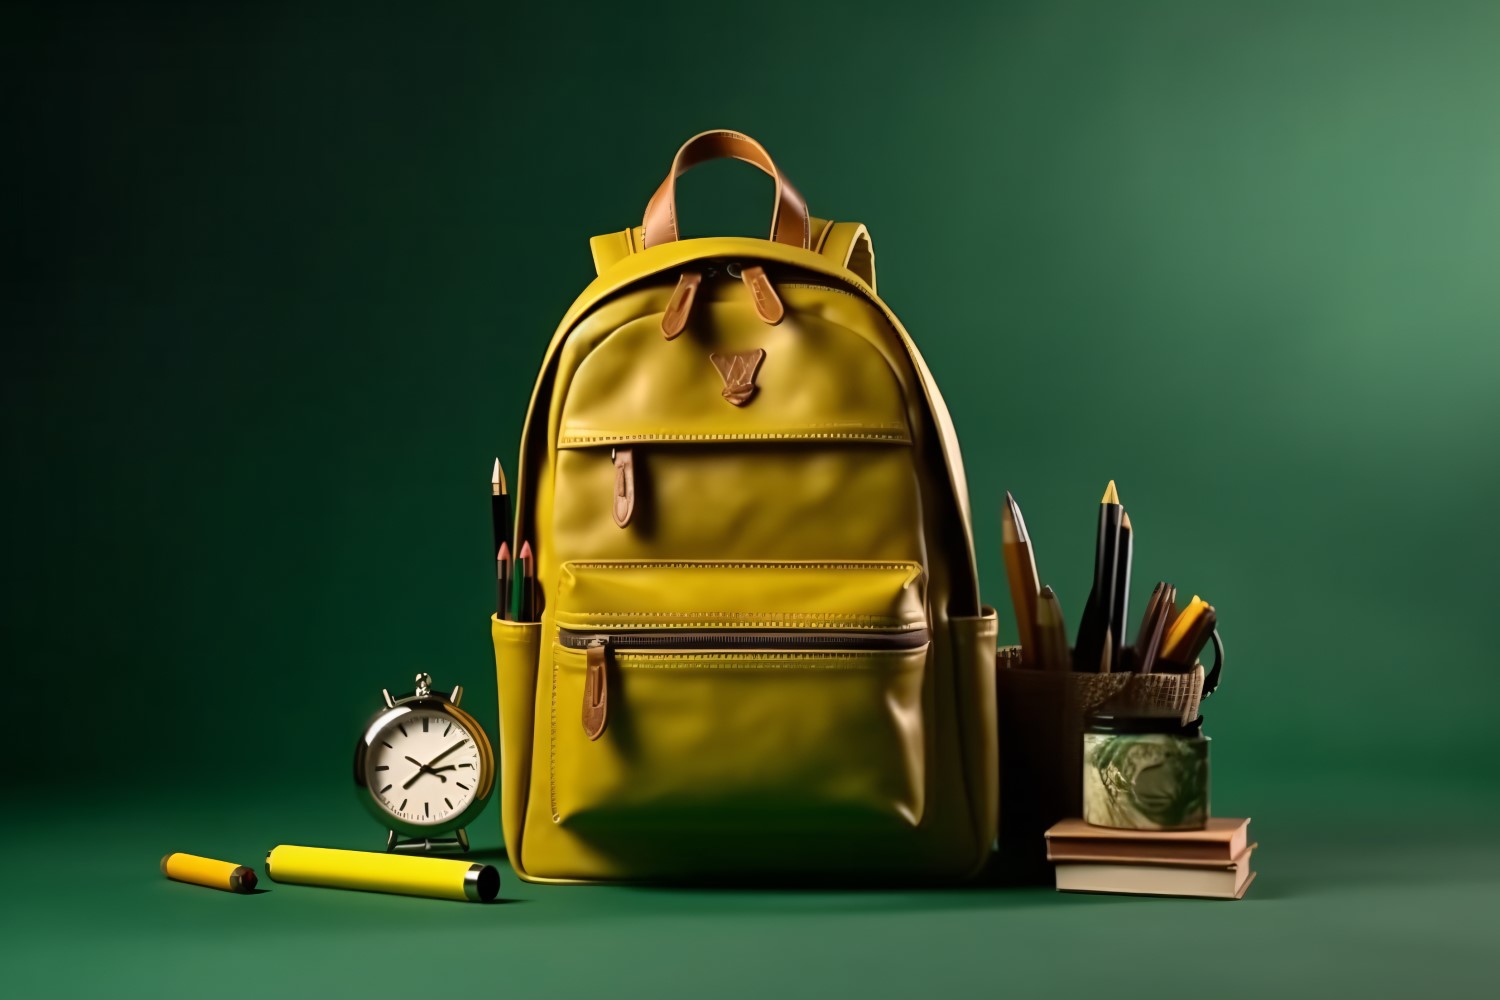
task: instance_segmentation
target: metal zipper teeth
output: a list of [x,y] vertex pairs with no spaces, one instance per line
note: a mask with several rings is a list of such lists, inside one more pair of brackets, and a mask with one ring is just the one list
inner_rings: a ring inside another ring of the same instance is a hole
[[653,630],[622,632],[585,631],[558,627],[559,643],[565,648],[579,650],[602,644],[617,651],[684,649],[710,651],[733,650],[790,650],[821,649],[871,651],[916,649],[929,642],[929,632],[926,628],[907,632],[868,632],[841,630],[780,629],[764,630]]

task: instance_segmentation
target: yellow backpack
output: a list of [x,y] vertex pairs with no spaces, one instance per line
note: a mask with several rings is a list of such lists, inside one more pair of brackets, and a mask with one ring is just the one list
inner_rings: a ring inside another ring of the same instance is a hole
[[[536,883],[774,878],[902,880],[965,878],[984,866],[996,831],[998,787],[994,682],[996,615],[979,601],[963,469],[950,418],[929,371],[900,323],[876,294],[873,249],[863,225],[816,220],[758,142],[718,129],[687,141],[638,226],[591,241],[598,275],[563,317],[547,351],[524,428],[516,493],[518,538],[534,545],[540,622],[492,621],[500,704],[502,817],[507,853],[518,875]],[[725,156],[754,164],[777,181],[771,238],[677,239],[674,181],[695,164]]]

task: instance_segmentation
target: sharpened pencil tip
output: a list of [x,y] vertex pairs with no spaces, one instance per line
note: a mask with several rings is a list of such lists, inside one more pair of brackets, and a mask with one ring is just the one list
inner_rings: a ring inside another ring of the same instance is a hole
[[1130,518],[1128,512],[1122,514],[1122,519],[1121,526],[1124,531],[1133,531]]
[[510,548],[508,542],[502,541],[499,547],[497,559],[502,562],[507,562],[510,558]]
[[498,457],[494,461],[492,476],[492,491],[493,495],[500,495],[508,492],[504,472]]
[[1119,504],[1120,502],[1114,479],[1110,480],[1107,486],[1101,501],[1102,504]]
[[532,557],[532,549],[528,540],[523,542],[519,552],[518,558],[524,560]]

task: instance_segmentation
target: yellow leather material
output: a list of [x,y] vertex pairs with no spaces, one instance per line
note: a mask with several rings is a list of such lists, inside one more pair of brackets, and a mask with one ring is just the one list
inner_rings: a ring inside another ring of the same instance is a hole
[[541,627],[540,623],[519,623],[500,620],[492,615],[491,619],[500,712],[500,786],[502,790],[500,809],[508,857],[520,858],[520,835],[524,819],[525,790],[529,781],[535,723],[536,667],[540,647]]
[[[963,471],[947,411],[915,346],[873,290],[873,258],[863,226],[814,222],[813,250],[744,237],[674,241],[644,250],[631,230],[593,243],[600,273],[565,316],[547,351],[525,426],[516,492],[518,534],[534,543],[542,612],[539,626],[494,625],[502,723],[502,815],[510,859],[523,879],[546,882],[628,881],[783,874],[894,879],[965,877],[985,863],[996,829],[995,615],[979,603]],[[592,740],[583,720],[586,661],[604,648],[609,722]],[[704,274],[679,336],[664,338],[661,319],[683,270]],[[785,311],[775,326],[766,322],[737,273],[750,264],[763,267]],[[629,447],[633,491],[631,516],[622,528],[615,517],[616,451]],[[734,369],[725,359],[762,351],[757,365]]]
[[[643,227],[635,226],[624,230],[605,234],[590,239],[590,250],[596,274],[600,275],[631,254],[642,250],[644,237]],[[837,224],[818,218],[809,218],[812,245],[820,253],[835,225],[859,226],[857,224]],[[857,270],[857,274],[873,287],[873,267],[868,276]],[[847,255],[840,257],[840,263],[847,261]]]
[[[560,713],[552,722],[548,768],[553,822],[586,834],[590,827],[628,826],[668,833],[651,852],[637,852],[629,868],[634,877],[669,877],[684,873],[679,838],[686,832],[733,832],[736,837],[779,830],[860,833],[888,828],[916,828],[922,820],[925,746],[921,706],[926,646],[907,651],[829,652],[623,653],[616,656],[615,701],[628,703],[629,712],[615,711],[605,740],[592,744],[570,714]],[[705,841],[695,847],[697,870],[728,872],[769,868],[764,852]],[[576,705],[583,696],[584,652],[554,646],[551,668],[559,702]]]
[[841,562],[740,560],[694,561],[635,560],[595,561],[566,562],[561,568],[555,618],[559,626],[572,629],[601,630],[660,628],[707,629],[752,628],[908,631],[927,627],[921,586],[922,566],[915,562]]

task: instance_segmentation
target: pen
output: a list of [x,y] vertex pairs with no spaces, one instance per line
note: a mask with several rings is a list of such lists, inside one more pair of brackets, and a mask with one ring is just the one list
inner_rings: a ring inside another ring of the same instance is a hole
[[1011,493],[1007,491],[1005,505],[1002,509],[1002,546],[1012,600],[1018,627],[1018,637],[1024,666],[1033,667],[1038,666],[1037,607],[1038,581],[1032,544],[1021,511]]

